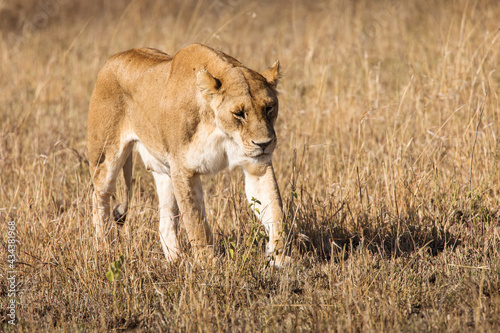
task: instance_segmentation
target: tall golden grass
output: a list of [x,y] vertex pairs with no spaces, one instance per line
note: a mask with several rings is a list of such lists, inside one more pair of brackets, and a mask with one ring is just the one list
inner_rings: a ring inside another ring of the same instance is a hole
[[[499,221],[500,175],[498,166],[500,117],[500,54],[499,31],[500,3],[494,0],[412,1],[331,0],[318,2],[298,1],[117,1],[27,0],[0,3],[0,240],[1,330],[36,331],[102,331],[115,330],[186,331],[500,331],[500,234]],[[201,268],[188,255],[171,265],[165,262],[159,242],[157,200],[152,178],[139,162],[135,163],[132,206],[121,239],[100,253],[94,248],[91,218],[90,179],[86,157],[86,124],[88,104],[98,70],[112,53],[135,47],[150,46],[172,54],[192,42],[202,42],[234,56],[251,68],[261,71],[279,57],[285,74],[280,87],[279,144],[273,162],[285,205],[288,244],[294,264],[278,271],[268,266],[262,250],[262,232],[244,198],[242,173],[235,170],[203,178],[207,213],[217,239],[218,260]],[[16,327],[9,324],[8,224],[15,221]],[[123,254],[122,281],[107,281],[106,271]]]

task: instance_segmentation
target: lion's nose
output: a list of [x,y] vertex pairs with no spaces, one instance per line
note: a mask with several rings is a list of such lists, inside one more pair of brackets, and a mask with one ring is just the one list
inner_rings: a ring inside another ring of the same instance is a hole
[[258,146],[264,151],[267,146],[272,143],[273,139],[270,140],[265,142],[258,142],[252,141],[253,144]]

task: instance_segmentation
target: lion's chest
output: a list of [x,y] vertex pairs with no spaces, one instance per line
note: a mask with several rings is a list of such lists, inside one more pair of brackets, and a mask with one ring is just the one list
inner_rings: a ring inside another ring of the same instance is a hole
[[228,167],[232,158],[231,147],[233,144],[230,139],[219,130],[217,129],[210,132],[200,132],[192,142],[192,144],[186,151],[184,163],[187,168],[199,174],[209,174],[218,172]]
[[[188,147],[182,149],[181,157],[174,163],[179,164],[184,168],[199,174],[209,174],[216,173],[228,167],[233,167],[240,164],[246,159],[240,155],[240,151],[236,143],[218,129],[199,131],[195,136]],[[132,133],[132,135],[126,135],[126,142],[133,141],[147,169],[157,173],[170,175],[170,159],[173,157],[161,151],[156,151],[150,147],[148,148],[142,143],[138,136]]]

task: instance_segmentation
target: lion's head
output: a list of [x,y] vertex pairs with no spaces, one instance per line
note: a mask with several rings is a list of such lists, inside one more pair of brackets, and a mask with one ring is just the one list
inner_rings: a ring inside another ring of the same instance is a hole
[[279,77],[279,63],[277,60],[273,65],[261,74],[242,66],[231,67],[220,77],[215,77],[206,69],[197,72],[196,84],[199,91],[214,112],[217,127],[233,139],[238,145],[245,156],[256,158],[271,155],[276,146],[277,138],[274,130],[274,126],[278,113],[278,101],[276,88]]

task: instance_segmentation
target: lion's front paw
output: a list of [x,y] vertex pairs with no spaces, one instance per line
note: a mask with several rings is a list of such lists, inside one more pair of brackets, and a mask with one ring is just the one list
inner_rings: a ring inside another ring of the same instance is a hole
[[209,245],[207,246],[197,246],[192,248],[192,251],[195,261],[205,266],[208,264],[212,264],[214,261],[214,249],[213,245]]
[[270,264],[272,265],[276,268],[283,268],[292,264],[292,259],[290,256],[286,255],[277,255],[272,258],[271,257]]

